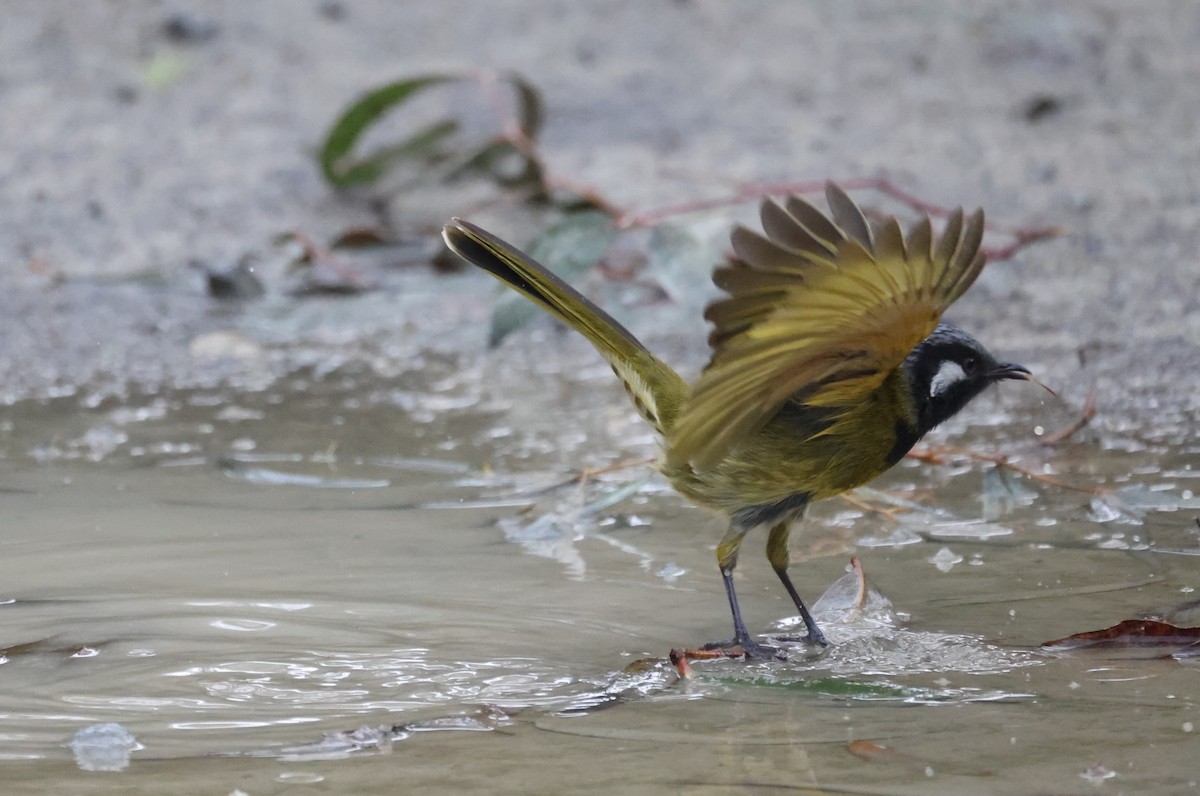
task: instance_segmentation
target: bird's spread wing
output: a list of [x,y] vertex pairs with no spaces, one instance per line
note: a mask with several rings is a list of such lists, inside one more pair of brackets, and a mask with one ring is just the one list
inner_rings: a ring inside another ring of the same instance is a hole
[[941,237],[935,240],[929,218],[922,218],[905,235],[894,217],[871,229],[859,207],[832,182],[826,189],[832,219],[795,195],[783,204],[766,199],[760,209],[765,236],[740,226],[732,233],[736,261],[714,272],[714,283],[729,295],[710,304],[705,316],[715,326],[710,338],[713,359],[695,384],[681,416],[670,432],[670,456],[702,470],[721,460],[735,442],[760,430],[789,400],[834,411],[859,405],[895,370],[914,347],[935,329],[944,310],[972,284],[986,261],[980,249],[984,226],[982,210],[965,221],[961,209],[950,215]]

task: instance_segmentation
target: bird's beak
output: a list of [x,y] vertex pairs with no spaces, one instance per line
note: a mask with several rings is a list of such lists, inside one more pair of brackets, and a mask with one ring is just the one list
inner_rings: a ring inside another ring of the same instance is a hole
[[1025,367],[1015,363],[1004,363],[999,365],[989,373],[989,377],[993,380],[1001,380],[1008,379],[1023,380],[1031,382],[1043,388],[1057,399],[1058,395],[1052,389],[1033,376],[1031,372]]
[[1023,366],[1013,363],[1001,363],[987,375],[993,380],[1014,379],[1027,380],[1031,380],[1031,372]]

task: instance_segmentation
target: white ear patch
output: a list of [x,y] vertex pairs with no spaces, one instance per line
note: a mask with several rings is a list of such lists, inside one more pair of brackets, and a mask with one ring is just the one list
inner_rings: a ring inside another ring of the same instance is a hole
[[930,396],[934,397],[943,394],[953,385],[964,380],[966,375],[962,367],[956,362],[952,360],[943,360],[930,383]]

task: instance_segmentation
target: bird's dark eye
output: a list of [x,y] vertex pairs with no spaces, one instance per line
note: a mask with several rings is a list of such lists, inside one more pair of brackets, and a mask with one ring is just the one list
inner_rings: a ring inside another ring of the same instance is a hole
[[965,374],[968,376],[974,376],[978,368],[978,360],[974,357],[968,356],[962,360],[961,365]]

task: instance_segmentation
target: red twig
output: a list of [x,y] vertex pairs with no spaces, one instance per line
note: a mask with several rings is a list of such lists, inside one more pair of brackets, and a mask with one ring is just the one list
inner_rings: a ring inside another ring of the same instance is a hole
[[594,187],[585,185],[553,172],[538,148],[536,142],[527,135],[520,122],[507,92],[502,92],[499,87],[501,82],[496,71],[480,70],[471,73],[480,84],[488,98],[500,127],[500,139],[507,142],[540,172],[542,185],[548,190],[560,190],[577,196],[615,218],[621,218],[625,213],[600,194]]
[[1011,470],[1032,479],[1056,487],[1096,495],[1109,491],[1106,487],[1076,485],[1012,462],[1005,454],[991,454],[965,449],[944,446],[936,448],[923,448],[910,451],[906,457],[915,460],[937,465],[946,464],[950,458],[961,458],[988,463]]
[[681,679],[691,678],[692,672],[689,662],[693,660],[709,660],[745,657],[745,652],[739,645],[734,647],[709,649],[699,648],[674,648],[670,650],[669,659]]
[[1085,427],[1093,420],[1097,413],[1097,408],[1096,404],[1097,392],[1094,386],[1088,394],[1078,417],[1062,427],[1042,437],[1040,444],[1047,446],[1054,446],[1066,440]]
[[1027,246],[1040,241],[1062,236],[1067,233],[1060,227],[1034,227],[1032,228],[1019,228],[1012,230],[1010,234],[1014,235],[1015,239],[1011,244],[997,248],[984,246],[983,251],[990,261],[1003,261],[1011,258],[1019,251]]
[[[743,185],[727,196],[681,203],[643,212],[616,216],[618,226],[627,227],[651,226],[674,216],[739,204],[775,195],[817,193],[824,189],[825,181],[792,182]],[[894,199],[921,213],[943,218],[951,213],[950,209],[928,202],[898,187],[886,178],[852,178],[840,182],[841,187],[847,190],[872,190]],[[1013,236],[1016,240],[1005,246],[984,249],[989,259],[995,261],[1009,259],[1022,249],[1034,243],[1064,234],[1059,227],[1016,227],[988,222],[987,227],[993,231]]]
[[296,230],[291,232],[291,236],[302,248],[302,258],[314,264],[328,269],[353,287],[361,289],[365,287],[365,279],[359,272],[334,254],[326,247],[302,231]]
[[[612,216],[620,228],[652,226],[674,216],[735,205],[773,195],[817,193],[824,189],[824,181],[742,184],[730,195],[681,203],[639,212],[624,211],[594,188],[553,172],[535,142],[523,127],[514,106],[510,92],[502,91],[500,73],[489,70],[474,70],[466,73],[480,85],[491,106],[500,130],[498,138],[508,143],[538,171],[542,187],[548,191],[560,190],[571,194]],[[945,218],[952,210],[929,202],[895,185],[886,177],[863,177],[844,180],[839,184],[846,190],[873,190],[898,201],[918,212]],[[990,260],[1006,260],[1028,245],[1063,234],[1061,229],[1050,227],[1018,227],[989,223],[988,228],[995,232],[1014,236],[1014,241],[1008,245],[984,250]]]

